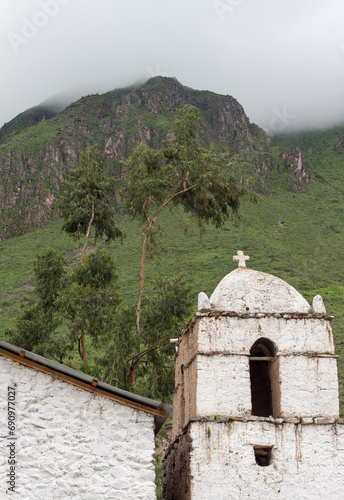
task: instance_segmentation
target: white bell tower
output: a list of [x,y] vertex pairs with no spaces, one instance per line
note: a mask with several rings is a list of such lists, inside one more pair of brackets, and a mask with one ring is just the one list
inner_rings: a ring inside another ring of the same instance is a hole
[[173,425],[174,441],[165,456],[165,500],[255,499],[260,500],[266,497],[283,499],[343,499],[344,485],[344,421],[339,419],[339,407],[337,366],[331,327],[332,317],[327,315],[320,295],[313,300],[313,309],[294,288],[279,278],[245,267],[250,258],[240,251],[233,258],[239,266],[221,281],[209,299],[203,292],[199,298],[199,310],[181,334],[177,345]]

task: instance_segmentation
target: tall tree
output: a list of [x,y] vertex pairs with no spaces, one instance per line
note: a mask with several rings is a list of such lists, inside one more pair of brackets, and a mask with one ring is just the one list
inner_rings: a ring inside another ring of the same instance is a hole
[[67,317],[72,338],[78,340],[79,352],[85,367],[87,361],[85,351],[81,348],[84,344],[84,336],[86,335],[91,339],[93,346],[99,345],[100,339],[103,343],[113,329],[113,325],[117,306],[120,302],[119,292],[116,284],[117,278],[115,265],[112,257],[103,251],[98,250],[85,257],[83,265],[79,264],[71,275],[69,287],[66,289],[63,300],[63,309]]
[[78,239],[83,235],[85,238],[85,243],[81,253],[81,265],[86,251],[91,230],[93,227],[95,241],[104,237],[109,241],[121,236],[121,232],[114,222],[114,212],[110,203],[110,199],[112,192],[111,184],[105,177],[102,170],[100,157],[95,146],[82,152],[79,165],[71,172],[63,182],[61,186],[61,193],[58,203],[58,207],[61,215],[65,221],[63,228],[68,234]]
[[[142,342],[140,312],[144,286],[144,278],[147,244],[152,236],[160,214],[168,207],[172,210],[179,207],[193,214],[197,219],[200,226],[205,222],[221,227],[231,214],[238,211],[242,199],[248,194],[248,190],[238,182],[235,172],[237,166],[242,164],[242,158],[234,157],[229,161],[227,156],[219,153],[212,147],[206,148],[201,145],[199,134],[200,124],[200,111],[192,106],[186,105],[177,111],[173,129],[175,138],[169,142],[165,142],[161,150],[156,150],[143,143],[139,144],[125,162],[125,175],[127,184],[125,194],[127,205],[134,217],[142,218],[144,224],[141,254],[140,279],[136,307],[136,360],[140,359]],[[133,364],[135,370],[135,358]]]
[[[62,184],[61,189],[61,194],[58,203],[58,207],[62,216],[65,221],[63,228],[67,233],[77,239],[84,235],[85,241],[80,257],[81,266],[82,266],[92,228],[94,233],[95,242],[105,236],[107,241],[111,241],[117,237],[121,237],[122,233],[116,225],[114,221],[114,212],[110,203],[110,197],[112,193],[111,183],[106,180],[102,170],[100,157],[95,147],[84,151],[81,155],[81,159],[79,165],[70,173]],[[81,347],[81,355],[85,366],[87,362],[85,340],[85,330],[80,322],[80,330],[79,343]]]
[[52,357],[61,361],[68,348],[68,342],[66,336],[56,335],[56,331],[61,323],[61,297],[65,289],[66,283],[66,263],[64,257],[56,250],[50,248],[37,256],[34,262],[34,272],[36,280],[35,297],[24,307],[16,322],[15,329],[7,332],[11,342],[24,348],[24,349],[31,350],[41,355]]
[[174,347],[170,342],[170,338],[180,331],[190,316],[194,303],[195,295],[193,281],[185,274],[181,276],[170,277],[163,275],[159,276],[153,283],[153,293],[143,298],[142,305],[141,333],[142,339],[142,349],[138,357],[136,353],[135,332],[135,308],[126,306],[117,309],[116,320],[113,325],[112,335],[102,352],[98,352],[98,357],[93,375],[99,378],[106,377],[109,382],[127,390],[133,390],[148,397],[166,399],[170,398],[174,385],[174,365],[173,361]]
[[169,398],[174,389],[174,363],[175,345],[170,343],[170,339],[175,337],[177,332],[181,331],[190,317],[195,303],[195,293],[193,280],[185,273],[181,275],[171,277],[163,275],[154,280],[153,285],[154,293],[143,300],[142,315],[142,341],[146,347],[138,358],[144,361],[141,380],[139,389],[151,398]]

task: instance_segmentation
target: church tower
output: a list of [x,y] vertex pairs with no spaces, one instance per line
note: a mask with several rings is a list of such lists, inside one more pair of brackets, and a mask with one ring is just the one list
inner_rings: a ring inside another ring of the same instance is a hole
[[275,498],[282,499],[344,499],[344,420],[339,420],[339,407],[337,366],[331,327],[332,317],[327,315],[321,296],[314,297],[313,307],[291,286],[279,278],[245,267],[249,258],[240,251],[233,259],[239,266],[221,281],[209,299],[203,292],[199,296],[199,310],[178,338],[175,369],[175,385],[172,442],[165,457],[164,500],[227,500]]

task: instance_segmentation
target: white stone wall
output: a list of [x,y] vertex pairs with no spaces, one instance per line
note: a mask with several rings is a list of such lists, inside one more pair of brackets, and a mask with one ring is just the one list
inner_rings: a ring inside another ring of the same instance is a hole
[[[190,476],[191,480],[192,500],[208,500],[212,499],[231,500],[261,500],[265,498],[285,500],[339,500],[343,499],[344,483],[344,424],[324,425],[299,425],[284,423],[279,425],[267,422],[236,422],[231,423],[195,422],[190,425],[190,432],[192,439],[191,464]],[[271,465],[263,467],[256,464],[254,450],[254,445],[273,446]]]
[[197,363],[196,415],[230,415],[235,416],[251,414],[251,392],[248,356],[227,356],[215,355],[213,356],[197,356]]
[[[338,384],[336,359],[332,357],[281,356],[279,360],[279,367],[278,374],[280,391],[279,414],[273,416],[290,417],[312,417],[321,416],[339,418]],[[237,355],[229,356],[220,355],[206,356],[199,355],[197,362],[196,415],[217,415],[238,416],[251,414],[251,391],[249,365],[249,357]]]
[[249,353],[252,346],[259,338],[266,337],[276,344],[279,353],[297,354],[302,353],[334,353],[334,346],[331,327],[328,320],[312,318],[304,319],[298,319],[292,318],[288,319],[269,316],[258,318],[246,318],[222,316],[218,317],[205,317],[199,318],[198,350],[204,352],[222,351],[240,353]]
[[336,359],[331,357],[281,356],[279,373],[281,398],[280,405],[280,416],[284,417],[317,416],[332,417],[339,418],[339,412],[338,381]]
[[[104,397],[90,393],[42,373],[0,356],[1,383],[0,388],[0,411],[1,445],[0,468],[1,485],[0,498],[11,498],[11,496],[27,500],[53,499],[94,500],[99,498],[125,500],[140,499],[151,500],[155,498],[153,454],[154,450],[153,416],[133,409]],[[15,494],[10,492],[6,496],[6,483],[9,470],[8,458],[9,452],[7,400],[8,388],[16,385],[15,478]]]
[[[328,320],[311,318],[305,319],[289,319],[270,317],[255,318],[221,317],[205,317],[199,318],[198,333],[198,356],[191,362],[197,364],[196,415],[216,415],[239,416],[251,413],[251,392],[249,362],[249,353],[252,346],[259,338],[266,337],[276,344],[279,361],[276,385],[281,391],[273,395],[280,399],[274,407],[279,408],[275,417],[330,416],[339,418],[338,382],[336,358],[332,354],[334,350],[331,327]],[[191,360],[195,353],[190,352]],[[181,339],[181,350],[184,345]]]

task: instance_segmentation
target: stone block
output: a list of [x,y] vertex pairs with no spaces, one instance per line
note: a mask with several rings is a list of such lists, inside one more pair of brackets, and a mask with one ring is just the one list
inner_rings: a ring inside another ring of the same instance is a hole
[[303,417],[305,418],[301,418],[301,424],[305,424],[303,425],[309,424],[313,424],[314,422],[313,417]]
[[229,418],[228,417],[220,416],[216,416],[216,422],[221,423],[225,423],[229,421]]
[[336,423],[336,419],[335,418],[321,417],[317,417],[315,418],[314,419],[314,423],[317,424],[332,424]]

